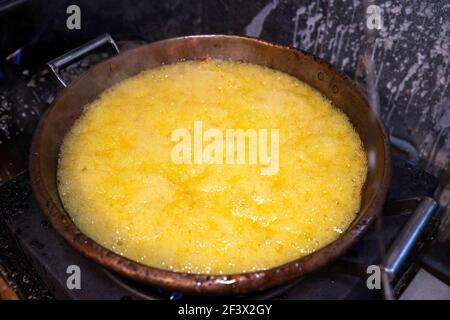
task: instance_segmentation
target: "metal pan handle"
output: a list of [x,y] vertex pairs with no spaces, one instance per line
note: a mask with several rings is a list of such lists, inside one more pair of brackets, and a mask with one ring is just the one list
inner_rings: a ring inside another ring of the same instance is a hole
[[83,56],[96,49],[106,44],[110,44],[114,48],[117,53],[121,53],[117,45],[113,39],[109,34],[104,34],[70,51],[48,62],[47,64],[56,77],[65,88],[67,85],[62,78],[58,72],[64,67]]
[[438,208],[436,201],[429,197],[421,197],[402,200],[403,201],[416,204],[416,207],[414,211],[406,224],[394,241],[387,252],[386,257],[382,265],[384,276],[383,282],[384,286],[385,294],[387,293],[387,297],[390,298],[390,281],[393,280],[410,253],[431,218],[436,212]]

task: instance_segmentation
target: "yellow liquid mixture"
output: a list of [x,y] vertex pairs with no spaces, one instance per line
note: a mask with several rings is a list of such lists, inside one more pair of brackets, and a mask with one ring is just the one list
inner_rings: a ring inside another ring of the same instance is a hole
[[[271,268],[311,253],[333,241],[350,226],[360,207],[361,191],[367,172],[366,156],[359,137],[344,114],[337,110],[320,93],[293,77],[281,72],[251,64],[211,60],[199,62],[183,62],[146,71],[122,82],[108,90],[87,107],[83,115],[75,124],[65,138],[61,150],[58,169],[59,191],[65,208],[82,231],[101,245],[133,260],[158,268],[192,273],[229,274]],[[175,144],[170,136],[176,128],[188,128],[192,135],[194,121],[203,121],[203,128],[234,129],[279,129],[279,171],[273,175],[262,175],[260,164],[175,164],[170,157]]]

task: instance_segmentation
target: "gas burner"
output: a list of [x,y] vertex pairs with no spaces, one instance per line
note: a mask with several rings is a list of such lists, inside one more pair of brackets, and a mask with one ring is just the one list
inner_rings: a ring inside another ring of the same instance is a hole
[[[104,269],[104,271],[110,279],[118,284],[135,296],[147,300],[178,300],[189,301],[198,299],[198,296],[184,294],[177,292],[172,292],[138,283],[122,277],[110,271]],[[303,278],[294,280],[287,284],[266,290],[246,295],[235,296],[235,298],[246,300],[246,299],[255,300],[282,299],[287,291],[300,283]],[[222,297],[202,297],[202,299],[214,300]],[[132,296],[125,296],[121,299],[132,299]]]

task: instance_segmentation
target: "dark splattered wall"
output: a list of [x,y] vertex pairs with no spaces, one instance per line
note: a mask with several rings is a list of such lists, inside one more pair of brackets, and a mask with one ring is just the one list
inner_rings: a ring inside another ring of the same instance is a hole
[[[37,39],[30,47],[34,49],[34,54],[28,54],[29,61],[42,62],[100,33],[107,32],[114,34],[138,34],[150,41],[174,36],[204,33],[219,33],[249,35],[296,47],[315,54],[328,61],[364,85],[364,73],[361,69],[361,58],[367,44],[365,34],[366,15],[364,0],[338,0],[256,0],[250,1],[222,0],[114,1],[35,1],[31,6],[33,13],[28,21],[32,28],[18,28],[20,36],[5,31],[6,25],[0,32],[0,52],[13,50],[7,45],[30,41],[30,29],[39,32]],[[390,1],[371,1],[381,8],[383,28],[377,32],[374,46],[370,53],[375,59],[375,81],[379,90],[380,112],[390,134],[410,142],[417,148],[423,165],[429,170],[439,175],[443,183],[440,195],[440,203],[448,206],[450,202],[449,168],[450,164],[450,89],[449,85],[450,43],[450,0],[402,1]],[[68,4],[79,4],[82,14],[82,30],[69,31],[65,26],[67,15],[65,11]],[[18,24],[17,19],[10,16],[9,30]]]

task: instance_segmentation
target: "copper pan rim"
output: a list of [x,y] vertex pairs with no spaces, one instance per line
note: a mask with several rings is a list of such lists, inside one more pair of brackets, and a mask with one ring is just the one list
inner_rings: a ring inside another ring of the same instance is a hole
[[[66,88],[62,90],[41,119],[35,132],[30,150],[29,167],[32,190],[38,206],[56,231],[62,237],[77,251],[100,265],[134,281],[173,291],[197,295],[237,295],[263,290],[283,284],[291,280],[320,269],[340,256],[360,238],[381,211],[390,181],[390,159],[389,140],[380,118],[375,114],[364,94],[353,80],[320,58],[296,49],[249,37],[226,35],[196,35],[158,41],[135,48],[108,59],[92,67]],[[47,173],[43,168],[43,148],[47,141],[46,131],[50,125],[48,119],[53,117],[57,106],[63,103],[69,93],[81,83],[89,78],[97,70],[104,69],[119,64],[121,60],[140,53],[145,48],[150,52],[152,47],[170,46],[171,42],[182,47],[185,41],[193,46],[208,42],[239,42],[279,52],[298,56],[307,61],[321,65],[332,74],[335,80],[344,82],[346,86],[355,92],[367,108],[361,112],[370,113],[375,120],[375,128],[379,134],[378,140],[382,140],[379,144],[383,150],[382,160],[379,164],[380,182],[376,193],[371,197],[365,210],[360,211],[356,222],[337,239],[324,247],[306,256],[273,268],[260,271],[226,275],[189,274],[159,269],[136,262],[119,255],[103,247],[81,232],[60,207],[50,193],[48,185],[44,182]]]

